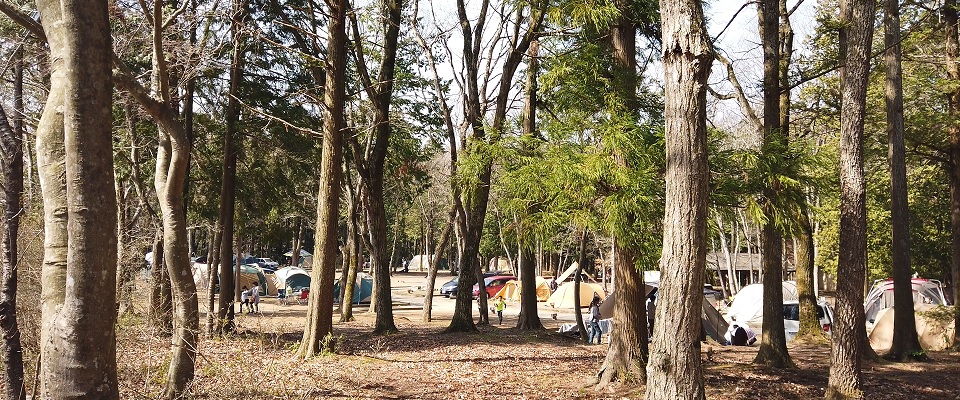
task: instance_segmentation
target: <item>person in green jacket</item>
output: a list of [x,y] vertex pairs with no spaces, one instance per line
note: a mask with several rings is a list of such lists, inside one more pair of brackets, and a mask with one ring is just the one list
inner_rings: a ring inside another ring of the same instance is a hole
[[502,326],[503,315],[503,312],[505,308],[506,305],[504,301],[503,296],[498,296],[497,300],[494,304],[494,306],[498,316],[499,322]]

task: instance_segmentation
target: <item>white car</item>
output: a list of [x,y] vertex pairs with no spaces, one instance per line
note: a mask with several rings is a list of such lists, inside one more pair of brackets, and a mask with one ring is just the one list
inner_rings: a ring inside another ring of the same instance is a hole
[[257,264],[262,268],[266,269],[275,270],[279,268],[279,263],[278,263],[274,261],[269,258],[257,258]]
[[[787,342],[792,341],[799,331],[799,303],[795,301],[784,302],[783,308],[784,324],[786,339]],[[817,305],[817,315],[820,321],[820,324],[825,333],[829,335],[831,332],[833,320],[833,314],[829,304],[824,301],[820,301]]]

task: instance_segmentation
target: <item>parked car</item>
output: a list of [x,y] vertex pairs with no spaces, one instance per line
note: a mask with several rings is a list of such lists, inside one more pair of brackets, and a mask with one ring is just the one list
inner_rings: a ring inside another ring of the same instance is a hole
[[[791,341],[797,334],[799,330],[799,312],[799,303],[795,301],[784,302],[783,309],[783,313],[785,333],[787,342]],[[819,319],[821,327],[825,333],[830,334],[832,329],[833,317],[833,313],[828,303],[824,301],[820,301],[817,305],[817,315]]]
[[453,279],[443,284],[440,288],[440,295],[444,296],[448,298],[455,297],[458,291],[458,287],[459,277],[454,277]]
[[[516,276],[499,275],[490,277],[484,279],[485,288],[488,298],[493,297],[509,281],[517,280]],[[479,297],[479,285],[474,285],[472,293],[473,298],[475,299]]]
[[260,267],[264,269],[268,269],[274,271],[279,268],[279,263],[274,261],[269,258],[257,258],[256,264],[260,266]]

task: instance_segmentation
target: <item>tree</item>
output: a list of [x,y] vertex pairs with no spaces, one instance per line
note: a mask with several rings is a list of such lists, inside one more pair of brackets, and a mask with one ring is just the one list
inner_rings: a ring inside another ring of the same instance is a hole
[[[518,266],[520,279],[521,309],[517,324],[517,328],[524,330],[539,330],[543,329],[537,310],[537,296],[536,283],[537,277],[530,240],[523,244],[519,238],[523,236],[530,238],[535,236],[532,229],[518,233],[518,240],[522,249],[519,255]],[[539,67],[539,41],[533,40],[528,49],[528,59],[524,97],[524,107],[522,119],[522,135],[529,142],[535,144],[540,142],[534,138],[540,135],[537,132],[537,78]],[[536,17],[536,12],[530,14],[531,24]]]
[[[4,188],[0,202],[3,206],[2,239],[0,250],[2,254],[2,273],[0,273],[0,330],[2,330],[2,356],[4,371],[5,398],[9,400],[26,399],[23,371],[23,351],[17,315],[17,285],[18,251],[17,242],[20,218],[23,209],[21,205],[21,193],[23,189],[23,124],[21,116],[11,127],[4,109],[0,106],[0,151],[4,155],[0,159],[0,168],[3,174]],[[18,50],[14,73],[15,112],[22,113],[23,106],[22,101],[23,71],[22,52]]]
[[839,247],[844,250],[839,253],[835,327],[832,336],[833,346],[829,380],[825,398],[830,399],[863,398],[861,367],[866,338],[863,303],[863,289],[866,267],[866,218],[863,141],[865,108],[875,4],[871,1],[855,0],[841,0],[840,5],[840,27],[839,36],[841,69],[840,160],[840,230]]
[[46,0],[37,2],[51,57],[51,89],[37,131],[37,150],[44,204],[45,231],[41,302],[41,398],[85,397],[90,398],[115,398],[119,396],[117,380],[115,325],[116,267],[116,196],[113,183],[112,124],[112,88],[111,79],[112,43],[107,1],[92,2]]
[[916,328],[911,279],[910,250],[909,209],[908,205],[904,131],[903,99],[900,36],[900,6],[898,0],[885,0],[883,4],[884,10],[884,36],[886,73],[885,92],[887,131],[889,139],[889,151],[888,155],[891,184],[891,204],[892,250],[894,286],[894,333],[892,346],[886,357],[891,359],[904,360],[911,357],[920,358],[923,354]]
[[367,151],[360,145],[356,135],[351,135],[349,141],[356,167],[365,187],[362,193],[363,209],[369,233],[369,245],[374,278],[374,300],[373,309],[376,314],[374,333],[385,333],[398,331],[393,319],[386,214],[384,207],[384,169],[392,128],[390,117],[390,109],[393,98],[396,62],[403,0],[389,0],[384,3],[383,42],[378,48],[382,55],[376,82],[372,80],[365,61],[365,54],[355,12],[350,14],[354,35],[354,54],[361,81],[374,108],[372,140],[366,145]]
[[[763,329],[761,343],[755,362],[776,367],[794,366],[786,347],[786,342],[782,316],[782,273],[783,269],[782,256],[783,239],[777,223],[776,212],[776,197],[782,196],[780,187],[775,180],[768,178],[768,182],[763,191],[764,202],[762,206],[765,220],[761,236],[762,244],[763,320]],[[764,0],[758,4],[758,15],[763,53],[764,76],[763,80],[764,94],[762,155],[767,156],[782,152],[786,144],[785,127],[781,125],[780,104],[781,94],[779,51],[779,0]]]
[[[643,276],[638,271],[638,254],[643,251],[642,241],[636,238],[644,234],[617,227],[611,230],[615,241],[614,250],[616,259],[614,263],[617,295],[614,300],[614,326],[605,360],[598,374],[600,388],[615,379],[627,381],[633,378],[642,383],[646,378],[643,364],[648,358],[648,335]],[[631,157],[629,148],[643,143],[643,137],[637,134],[636,124],[641,112],[637,95],[637,52],[636,47],[637,25],[634,21],[638,12],[632,2],[614,1],[620,15],[610,25],[609,47],[612,58],[613,89],[620,106],[613,113],[625,115],[627,119],[617,128],[624,129],[622,136],[604,137],[604,144],[611,149],[617,167],[627,171],[641,170],[647,166],[637,165],[639,157]],[[624,218],[629,221],[643,220],[641,212],[624,207]],[[658,193],[659,186],[645,188]]]
[[[482,105],[486,96],[481,97],[479,73],[481,66],[481,46],[484,42],[483,32],[489,6],[489,0],[484,0],[480,7],[480,13],[474,25],[467,14],[467,8],[464,0],[457,0],[457,10],[463,41],[463,52],[465,72],[464,83],[467,87],[463,99],[466,123],[470,126],[470,134],[463,143],[463,153],[473,158],[469,171],[460,170],[463,185],[462,196],[462,210],[458,211],[458,228],[463,240],[460,258],[459,287],[468,288],[481,281],[481,300],[483,295],[482,280],[478,279],[481,274],[477,263],[485,218],[487,213],[492,168],[488,145],[497,141],[505,126],[507,109],[513,77],[532,40],[540,34],[540,28],[545,12],[538,13],[539,17],[531,20],[524,31],[519,25],[512,31],[496,90],[492,123],[488,126],[485,122]],[[469,290],[462,290],[457,293],[454,315],[446,332],[467,332],[476,330],[472,315],[472,296]]]
[[700,313],[706,258],[706,230],[709,175],[706,150],[706,85],[713,57],[700,2],[686,1],[660,1],[665,91],[666,188],[663,250],[660,263],[662,275],[653,340],[647,371],[646,399],[705,399],[700,361],[699,337],[701,330]]
[[[948,125],[949,149],[948,172],[951,203],[951,271],[953,282],[960,282],[960,123],[954,122]],[[947,75],[951,82],[960,82],[960,34],[958,12],[958,3],[954,0],[948,0],[943,7],[943,21],[946,35],[945,46],[945,52]],[[956,87],[947,94],[948,106],[947,113],[953,121],[960,115],[960,87]],[[955,318],[953,343],[955,348],[960,349],[960,318]],[[960,304],[960,290],[953,290],[953,304]]]
[[317,236],[314,252],[320,260],[313,268],[306,324],[298,355],[305,358],[312,357],[321,351],[321,341],[327,336],[332,334],[332,324],[333,282],[336,270],[340,189],[344,119],[346,55],[346,15],[349,4],[344,0],[329,0],[327,4],[329,8],[328,33],[324,98],[323,140],[318,197],[316,230]]
[[[237,290],[239,272],[242,268],[242,261],[238,258],[235,263],[231,262],[234,252],[236,192],[236,173],[239,148],[236,142],[240,139],[239,131],[240,119],[240,87],[243,79],[245,59],[245,49],[243,29],[248,13],[246,0],[234,1],[230,32],[233,39],[229,76],[223,151],[222,174],[220,193],[220,208],[215,236],[219,237],[219,284],[220,292],[217,315],[219,322],[216,330],[221,334],[232,331],[234,327],[234,307]],[[208,267],[212,270],[217,268],[217,264],[212,264]]]

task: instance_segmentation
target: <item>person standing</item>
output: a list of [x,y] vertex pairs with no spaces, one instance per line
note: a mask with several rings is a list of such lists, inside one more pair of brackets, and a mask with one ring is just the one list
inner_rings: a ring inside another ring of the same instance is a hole
[[503,296],[499,296],[494,304],[494,306],[499,320],[499,324],[502,325],[503,313],[505,309],[505,302]]
[[595,336],[597,340],[597,344],[601,344],[602,331],[599,324],[601,317],[599,307],[601,301],[599,296],[595,292],[593,299],[590,304],[590,330],[589,343],[593,345],[593,339]]
[[260,300],[260,289],[259,285],[255,285],[251,287],[250,298],[251,296],[250,312],[259,313],[259,308],[258,304]]
[[245,285],[242,288],[241,294],[240,313],[243,313],[244,307],[246,305],[249,311],[250,305],[250,292]]

